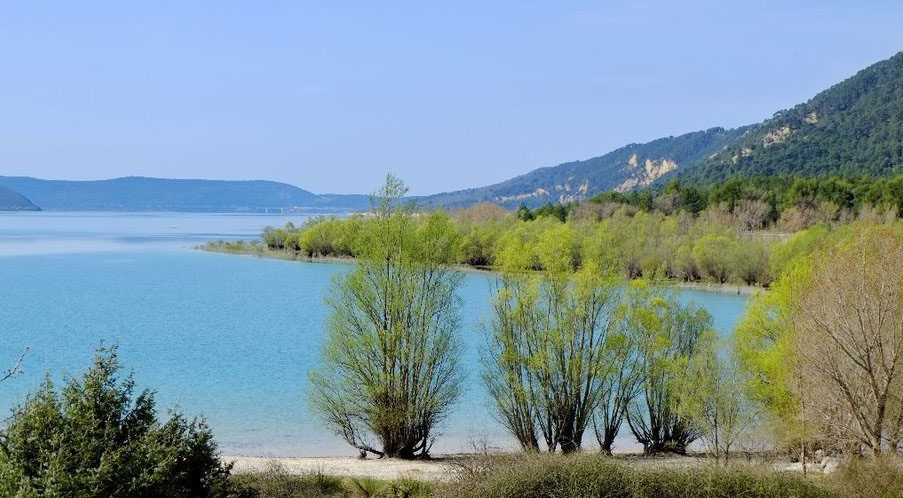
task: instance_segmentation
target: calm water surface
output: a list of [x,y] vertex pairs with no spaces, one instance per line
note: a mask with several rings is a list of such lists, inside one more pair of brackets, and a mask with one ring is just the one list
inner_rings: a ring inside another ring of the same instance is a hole
[[[208,240],[254,238],[263,226],[303,221],[304,216],[130,213],[29,213],[0,215],[0,360],[13,361],[24,344],[30,347],[22,376],[0,384],[0,414],[5,414],[49,373],[55,378],[78,374],[90,363],[94,348],[102,341],[119,343],[122,361],[133,370],[139,387],[154,386],[161,409],[178,407],[188,414],[203,414],[212,427],[224,453],[235,455],[299,456],[355,454],[344,443],[328,433],[310,411],[305,400],[307,371],[317,365],[326,312],[322,300],[332,277],[348,270],[349,265],[288,262],[200,252],[191,248]],[[467,451],[473,438],[484,438],[503,447],[512,443],[492,417],[478,375],[483,321],[488,310],[491,275],[468,273],[461,290],[465,313],[463,330],[468,391],[450,417],[434,452]],[[743,296],[683,290],[680,298],[707,307],[721,333],[729,333],[746,303]]]

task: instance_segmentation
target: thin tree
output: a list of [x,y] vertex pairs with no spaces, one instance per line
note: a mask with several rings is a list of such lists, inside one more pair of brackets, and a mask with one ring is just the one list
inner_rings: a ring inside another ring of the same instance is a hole
[[594,431],[601,451],[606,454],[611,455],[617,437],[626,418],[628,405],[640,392],[642,378],[640,369],[641,363],[637,358],[638,346],[631,336],[623,331],[619,325],[617,332],[611,336],[607,344],[605,353],[609,358],[604,362],[611,366],[607,371],[602,381],[604,385],[601,391],[601,399],[593,418]]
[[[585,432],[599,403],[605,398],[606,378],[614,368],[606,351],[606,342],[612,330],[618,283],[612,263],[605,264],[596,258],[587,258],[578,272],[573,274],[574,235],[566,224],[544,233],[532,247],[527,247],[519,240],[510,241],[500,257],[502,273],[496,290],[488,351],[483,376],[501,421],[518,440],[525,450],[540,450],[540,439],[549,452],[571,453],[580,449]],[[537,273],[526,273],[533,265],[543,269]]]
[[24,360],[29,350],[30,349],[26,346],[16,361],[7,370],[0,372],[0,382],[2,382],[18,375],[22,373],[21,367]]
[[328,426],[354,447],[376,455],[411,459],[427,456],[436,435],[435,431],[459,396],[460,380],[457,361],[459,348],[457,340],[459,300],[457,293],[462,275],[452,268],[458,237],[447,216],[438,212],[421,219],[402,199],[407,190],[402,181],[389,174],[385,184],[374,197],[373,216],[362,225],[355,269],[335,280],[327,304],[331,312],[327,325],[328,336],[323,351],[323,365],[311,374],[313,407],[322,415]]
[[735,357],[730,355],[730,351],[719,348],[719,342],[712,329],[701,337],[698,354],[678,363],[678,373],[682,372],[684,376],[677,385],[680,390],[680,411],[692,420],[704,445],[717,462],[723,461],[726,466],[734,448],[742,439],[759,415],[745,393],[747,380],[743,375]]
[[672,296],[656,293],[646,282],[640,281],[631,284],[624,307],[626,323],[639,347],[638,357],[641,379],[641,392],[628,405],[627,422],[637,441],[643,445],[645,454],[665,452],[685,453],[688,445],[699,437],[699,433],[691,417],[681,411],[682,371],[688,360],[698,354],[700,339],[711,331],[711,318],[706,311],[693,305],[683,306]]

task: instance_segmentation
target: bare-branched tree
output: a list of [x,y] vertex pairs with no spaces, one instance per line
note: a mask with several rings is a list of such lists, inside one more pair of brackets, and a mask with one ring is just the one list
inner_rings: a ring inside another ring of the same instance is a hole
[[16,361],[6,371],[0,372],[0,382],[2,382],[18,375],[23,372],[22,371],[21,367],[25,357],[28,352],[29,348],[26,346]]
[[810,280],[794,306],[792,325],[795,335],[795,351],[798,356],[801,382],[797,394],[804,408],[803,417],[827,439],[841,446],[864,448],[874,454],[900,451],[903,432],[903,279],[903,234],[889,226],[874,225],[854,227],[849,235],[813,256]]

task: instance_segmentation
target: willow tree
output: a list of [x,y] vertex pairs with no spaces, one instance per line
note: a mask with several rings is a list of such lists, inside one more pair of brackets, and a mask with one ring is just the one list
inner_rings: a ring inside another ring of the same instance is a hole
[[[586,256],[579,271],[573,273],[573,259],[577,246],[576,236],[567,225],[558,225],[541,234],[532,242],[513,237],[507,241],[499,257],[501,275],[497,285],[483,378],[493,399],[499,419],[526,450],[537,451],[543,446],[549,451],[569,453],[580,449],[585,431],[592,422],[593,414],[606,395],[606,378],[615,367],[606,353],[606,343],[612,330],[618,280],[611,260]],[[528,272],[533,267],[542,268],[537,272]]]
[[681,395],[688,391],[682,382],[708,382],[708,379],[688,379],[684,372],[689,362],[696,358],[705,342],[714,335],[711,318],[706,311],[693,305],[683,306],[671,295],[658,293],[644,281],[631,282],[620,313],[623,325],[630,333],[638,349],[636,356],[640,379],[639,393],[628,403],[627,422],[637,441],[643,445],[645,454],[665,452],[685,453],[688,445],[700,436],[692,416],[684,411]]
[[747,378],[740,369],[736,358],[721,346],[712,332],[701,337],[698,354],[677,363],[678,373],[683,375],[677,387],[680,391],[680,413],[692,419],[703,445],[717,462],[728,463],[734,447],[753,432],[759,415],[754,405],[746,394]]
[[452,268],[458,241],[456,232],[447,216],[439,212],[422,217],[416,215],[411,205],[401,203],[407,187],[390,174],[384,186],[374,197],[373,216],[360,227],[355,268],[332,282],[332,292],[326,301],[330,311],[322,366],[311,374],[313,405],[332,429],[354,447],[380,456],[410,458],[426,457],[434,440],[436,428],[460,394],[460,380],[457,361],[459,348],[456,335],[459,323],[459,299],[456,294],[462,276]]

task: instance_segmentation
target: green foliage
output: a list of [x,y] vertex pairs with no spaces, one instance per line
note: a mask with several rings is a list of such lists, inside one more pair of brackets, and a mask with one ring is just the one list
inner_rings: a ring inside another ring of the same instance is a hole
[[536,218],[535,214],[527,207],[525,203],[521,203],[521,204],[517,211],[516,210],[517,218],[523,221],[531,221]]
[[[903,78],[903,53],[898,53],[889,59],[876,63],[844,81],[820,93],[804,104],[776,113],[774,117],[756,126],[698,168],[687,173],[693,179],[719,180],[735,176],[768,176],[778,174],[790,174],[810,176],[836,174],[866,174],[874,177],[901,172],[903,165],[903,94],[900,83]],[[834,200],[842,202],[846,195],[837,195]]]
[[[572,268],[579,269],[588,255],[602,247],[611,252],[626,278],[668,279],[690,282],[706,280],[714,282],[767,286],[780,274],[791,260],[814,250],[828,234],[855,218],[837,214],[833,201],[841,198],[834,178],[816,180],[810,187],[784,188],[798,196],[824,185],[824,204],[817,208],[809,201],[785,200],[786,195],[769,193],[768,188],[796,184],[791,181],[731,181],[707,191],[675,180],[669,183],[658,197],[635,192],[630,194],[612,193],[607,204],[564,205],[548,206],[533,211],[525,206],[517,213],[506,212],[496,205],[482,203],[444,218],[450,235],[456,241],[449,262],[482,268],[514,266],[523,270],[545,270],[538,249],[546,237],[554,245],[560,227],[566,227],[567,249],[554,249],[568,259]],[[313,218],[300,227],[266,228],[262,234],[265,248],[222,243],[208,245],[207,250],[269,254],[281,257],[356,257],[372,245],[366,238],[376,221],[375,217],[356,216],[348,218]],[[410,214],[407,224],[413,231],[434,219],[429,213]],[[799,231],[787,237],[761,230],[766,223]],[[889,217],[872,208],[864,209],[863,215],[881,220]],[[863,180],[862,186],[883,185],[884,180]],[[712,195],[717,202],[695,213]],[[626,204],[612,206],[616,199]],[[789,202],[783,212],[777,208]],[[853,192],[869,192],[857,187]],[[632,204],[653,208],[634,208]],[[662,199],[674,201],[663,204]]]
[[257,498],[318,498],[347,496],[346,486],[341,478],[329,475],[319,471],[309,472],[300,475],[292,474],[281,464],[274,460],[267,463],[266,467],[261,472],[233,475],[231,479],[239,486],[247,490],[250,496]]
[[327,304],[331,312],[327,325],[327,338],[323,351],[323,366],[311,373],[313,406],[333,430],[357,449],[391,457],[417,458],[427,456],[435,436],[434,431],[460,394],[457,335],[459,299],[456,294],[462,275],[451,268],[457,254],[460,236],[445,213],[437,212],[417,221],[410,206],[399,205],[406,189],[403,183],[390,175],[377,200],[372,219],[360,227],[356,266],[351,272],[335,279]]
[[115,347],[98,350],[92,367],[80,378],[69,379],[59,393],[49,379],[21,405],[17,407],[2,434],[2,453],[0,457],[0,493],[4,496],[36,496],[133,497],[140,496],[211,497],[240,496],[242,490],[229,481],[230,467],[219,460],[211,432],[203,421],[189,421],[177,413],[162,422],[157,419],[153,392],[146,390],[135,396],[132,377],[119,378],[121,369]]
[[883,457],[875,459],[855,459],[841,467],[839,475],[833,476],[830,480],[830,488],[835,491],[837,495],[849,498],[900,498],[903,494],[903,467],[899,459]]
[[376,498],[382,495],[386,488],[386,483],[372,478],[360,477],[362,478],[351,478],[350,480],[352,488],[357,495],[363,498]]
[[576,205],[572,203],[565,204],[555,203],[557,204],[548,203],[535,210],[534,214],[536,218],[549,216],[557,219],[562,222],[566,221],[571,210]]
[[693,250],[693,256],[697,267],[703,275],[719,283],[726,283],[730,277],[733,264],[732,257],[738,250],[739,245],[736,240],[723,235],[707,234],[696,241]]
[[[568,225],[558,224],[543,233],[525,248],[522,240],[510,240],[500,256],[500,277],[493,302],[493,316],[483,378],[502,422],[526,450],[535,451],[540,448],[540,435],[548,451],[574,452],[581,447],[584,433],[596,409],[607,397],[610,384],[607,379],[619,369],[607,352],[606,342],[611,331],[619,281],[615,275],[611,261],[603,251],[585,260],[581,269],[574,275],[572,255],[577,239]],[[535,263],[543,269],[537,273],[527,272]]]
[[793,376],[794,366],[793,345],[794,337],[791,322],[794,300],[809,279],[811,265],[803,258],[798,258],[789,265],[768,292],[760,292],[752,296],[743,315],[734,330],[734,353],[741,368],[748,376],[747,384],[748,396],[765,408],[767,415],[780,422],[775,427],[778,440],[785,442],[797,437],[800,431],[798,424],[798,404],[793,392]]
[[790,264],[798,258],[803,257],[809,254],[823,242],[829,235],[829,230],[826,226],[820,225],[797,233],[788,238],[785,242],[774,247],[770,256],[770,263],[772,271],[777,275],[783,274]]
[[724,468],[711,466],[667,469],[663,468],[634,468],[612,459],[594,455],[582,455],[562,457],[536,455],[512,458],[489,467],[485,473],[465,477],[438,492],[437,496],[461,498],[478,497],[482,498],[611,497],[638,498],[660,498],[775,497],[791,496],[800,498],[833,496],[831,492],[799,476],[747,467]]
[[897,174],[885,177],[853,176],[845,172],[841,174],[818,176],[806,176],[782,174],[732,177],[722,181],[708,182],[690,179],[674,179],[665,185],[656,184],[641,190],[625,194],[618,192],[602,192],[587,201],[593,204],[619,204],[645,211],[653,211],[669,214],[685,211],[694,214],[720,207],[730,213],[738,213],[746,201],[761,201],[765,207],[763,221],[770,223],[777,222],[783,213],[789,209],[802,206],[813,209],[830,206],[833,211],[828,219],[823,216],[819,221],[832,222],[842,216],[853,218],[864,208],[872,206],[889,211],[895,215],[903,216],[903,175]]
[[754,421],[758,418],[757,407],[750,401],[745,392],[747,380],[731,351],[722,350],[721,342],[712,333],[701,338],[697,353],[683,362],[678,370],[679,380],[676,384],[679,391],[679,401],[678,410],[692,421],[709,453],[719,462],[722,458],[726,465],[736,445],[745,436],[749,436],[755,428]]
[[[896,360],[894,331],[884,328],[897,320],[882,318],[898,312],[898,271],[889,267],[900,260],[893,255],[900,248],[899,222],[895,227],[859,222],[829,232],[825,227],[817,227],[793,236],[772,254],[773,266],[781,268],[781,276],[768,291],[753,296],[735,330],[734,354],[747,377],[748,395],[762,406],[773,422],[776,440],[786,443],[813,438],[817,435],[824,439],[823,444],[842,447],[856,430],[842,424],[838,420],[855,419],[879,433],[887,423],[886,434],[873,439],[887,438],[894,445],[896,431],[892,416],[897,404],[878,402],[879,408],[869,408],[870,399],[899,398],[895,369],[888,366]],[[841,373],[831,369],[841,368],[848,357],[852,364]],[[860,434],[856,444],[868,445],[871,440]],[[877,423],[869,421],[867,413],[880,413]],[[859,359],[858,354],[871,355],[873,350],[878,358]],[[859,395],[870,388],[878,390],[878,394]],[[860,387],[849,387],[854,382],[861,382]]]
[[633,359],[637,364],[639,379],[639,394],[628,402],[627,421],[638,442],[642,444],[646,454],[665,452],[685,453],[688,445],[698,437],[698,430],[691,416],[682,409],[683,398],[689,391],[685,383],[695,383],[699,380],[685,375],[689,364],[695,362],[698,355],[706,353],[708,343],[715,340],[716,333],[712,327],[710,314],[692,305],[682,306],[673,296],[651,287],[644,281],[637,281],[630,284],[619,310],[621,325],[638,349]]
[[425,498],[431,496],[434,490],[434,486],[428,482],[407,478],[401,478],[389,483],[385,495],[391,498]]

